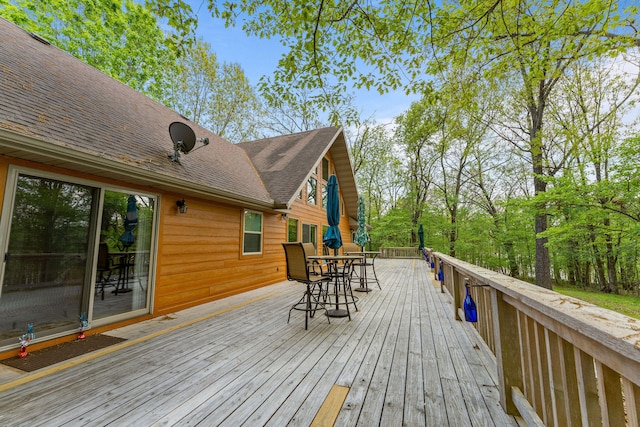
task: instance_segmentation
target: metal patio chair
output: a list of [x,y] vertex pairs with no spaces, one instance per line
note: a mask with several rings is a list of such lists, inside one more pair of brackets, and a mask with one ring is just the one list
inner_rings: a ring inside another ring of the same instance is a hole
[[[306,289],[301,299],[291,307],[289,311],[288,322],[289,324],[291,310],[305,311],[305,330],[308,330],[308,319],[313,317],[318,309],[324,310],[326,316],[327,312],[325,305],[326,287],[322,287],[332,279],[328,276],[318,275],[310,273],[304,248],[302,243],[297,242],[291,243],[282,243],[286,255],[287,279],[291,281],[296,281],[306,285]],[[327,315],[327,320],[330,322]]]

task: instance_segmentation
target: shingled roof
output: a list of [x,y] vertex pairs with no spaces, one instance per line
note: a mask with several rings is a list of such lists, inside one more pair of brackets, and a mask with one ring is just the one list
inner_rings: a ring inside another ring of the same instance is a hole
[[[59,49],[30,34],[4,19],[0,19],[0,153],[49,165],[58,166],[102,176],[208,198],[236,202],[241,201],[249,205],[272,208],[273,200],[244,150],[186,119],[179,114],[126,86]],[[175,121],[186,123],[195,131],[196,136],[209,138],[210,146],[182,156],[179,163],[170,161],[168,154],[174,152],[168,129],[170,124]]]
[[329,150],[331,152],[337,178],[349,213],[355,218],[357,211],[357,195],[355,181],[342,128],[328,127],[309,131],[237,144],[248,153],[262,180],[277,204],[282,204],[284,209],[290,207],[306,182],[313,169]]

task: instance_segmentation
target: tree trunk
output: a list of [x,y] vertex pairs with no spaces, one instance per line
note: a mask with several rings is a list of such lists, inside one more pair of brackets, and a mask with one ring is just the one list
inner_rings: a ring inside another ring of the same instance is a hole
[[[533,103],[529,105],[529,110],[531,117],[530,140],[530,151],[532,158],[532,162],[534,191],[536,196],[546,191],[547,182],[542,178],[545,176],[544,163],[544,150],[542,138],[543,118],[543,113],[545,108],[544,83],[542,80],[539,84],[538,101],[537,105]],[[535,280],[535,284],[544,288],[552,289],[552,284],[550,268],[550,257],[547,245],[548,239],[539,235],[547,230],[547,207],[545,202],[538,202],[535,215],[536,251]]]
[[597,250],[595,254],[596,261],[595,266],[596,264],[596,270],[599,284],[601,292],[609,293],[611,292],[605,275],[604,266],[601,255]]
[[584,266],[583,281],[583,288],[588,290],[591,286],[591,263],[587,261]]
[[[606,250],[606,256],[607,268],[608,280],[609,292],[616,294],[619,294],[618,286],[617,271],[616,267],[617,261],[614,251],[611,235],[609,232],[605,232]],[[610,227],[610,221],[608,217],[604,221],[605,228],[607,231]]]
[[[552,283],[550,271],[550,258],[547,246],[548,239],[545,237],[536,237],[536,254],[535,277],[535,284],[547,289],[552,289]],[[535,230],[537,235],[547,230],[547,221],[546,214],[537,214],[535,220],[536,229]]]
[[573,241],[569,241],[569,246],[570,250],[569,259],[567,263],[568,275],[568,281],[570,285],[574,286],[578,284],[580,280],[580,268],[579,261],[576,256],[577,252],[577,242]]
[[504,243],[505,252],[506,251],[509,268],[509,275],[512,277],[519,277],[519,268],[518,264],[516,260],[513,242],[509,240]]
[[[547,231],[547,222],[546,205],[542,202],[538,207],[535,216],[536,250],[535,284],[544,288],[552,289],[552,283],[550,271],[550,257],[547,245],[548,241],[547,237],[540,237],[540,233]],[[539,178],[542,174],[542,159],[540,155],[538,160],[534,162],[534,187],[537,195],[546,191],[546,182]]]
[[456,256],[456,251],[457,229],[455,213],[452,213],[451,223],[451,227],[449,231],[449,256],[454,257]]

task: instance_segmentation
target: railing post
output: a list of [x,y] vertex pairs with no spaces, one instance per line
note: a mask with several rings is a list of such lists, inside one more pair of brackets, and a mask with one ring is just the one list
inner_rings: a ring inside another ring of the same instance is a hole
[[518,329],[516,326],[518,322],[518,316],[516,308],[506,303],[503,299],[503,293],[492,287],[491,292],[491,308],[493,312],[493,326],[494,332],[495,352],[498,374],[498,385],[500,393],[500,400],[503,408],[509,415],[518,415],[519,412],[513,401],[511,389],[515,387],[523,391],[523,386],[522,373],[520,367],[520,339],[518,335]]
[[460,317],[459,313],[459,309],[462,308],[461,289],[461,279],[460,274],[454,268],[454,266],[450,266],[449,273],[452,278],[453,299],[454,319],[457,320],[465,320]]

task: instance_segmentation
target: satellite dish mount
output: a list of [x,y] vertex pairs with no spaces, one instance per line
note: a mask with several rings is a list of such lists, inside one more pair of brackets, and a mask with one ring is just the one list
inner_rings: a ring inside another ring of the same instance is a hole
[[170,124],[169,129],[170,136],[173,142],[174,148],[174,154],[168,154],[168,157],[174,162],[179,163],[180,153],[187,154],[195,150],[194,149],[196,142],[201,142],[203,145],[195,149],[198,149],[209,144],[209,138],[196,138],[194,131],[187,124],[180,122],[174,122]]

